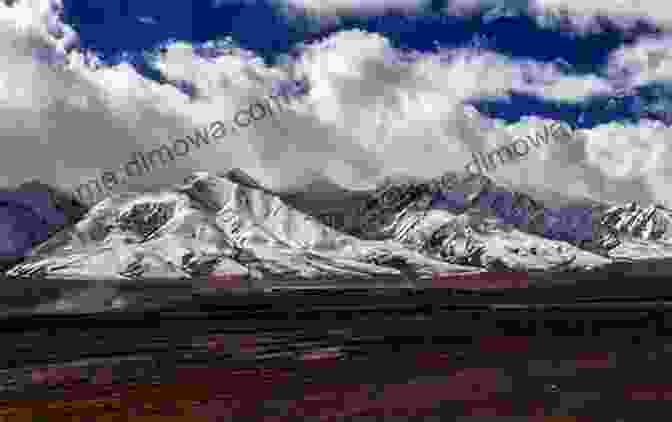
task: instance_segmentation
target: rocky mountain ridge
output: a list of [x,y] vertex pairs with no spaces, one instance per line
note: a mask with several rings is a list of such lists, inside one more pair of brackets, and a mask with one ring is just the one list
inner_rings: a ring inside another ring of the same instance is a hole
[[[615,206],[589,201],[558,200],[558,204],[591,208],[593,224],[593,239],[568,242],[545,238],[544,211],[557,204],[535,200],[533,196],[498,185],[485,176],[451,173],[429,180],[408,178],[387,180],[371,192],[343,192],[332,203],[343,203],[328,224],[320,220],[320,201],[309,201],[310,192],[288,194],[270,191],[239,169],[220,174],[196,173],[182,184],[153,192],[123,193],[99,202],[73,224],[67,225],[44,242],[35,246],[27,257],[6,272],[9,277],[85,278],[191,278],[216,273],[238,274],[242,277],[300,278],[401,276],[406,277],[430,277],[436,272],[522,271],[535,272],[584,271],[600,269],[617,260],[632,260],[672,256],[669,240],[671,211],[657,205],[643,208],[635,204]],[[482,207],[482,198],[494,192],[510,192],[513,206],[527,213],[526,221],[513,224],[502,219],[495,210]],[[430,205],[437,192],[462,192],[467,201],[460,209],[437,209]]]

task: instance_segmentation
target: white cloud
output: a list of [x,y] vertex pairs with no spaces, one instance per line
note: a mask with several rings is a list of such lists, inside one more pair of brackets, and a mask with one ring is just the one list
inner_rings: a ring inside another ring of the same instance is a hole
[[297,8],[309,12],[326,15],[331,14],[363,13],[368,12],[375,13],[390,10],[404,10],[411,11],[416,10],[426,5],[430,1],[426,0],[349,0],[284,0],[292,7]]
[[[527,156],[521,161],[500,166],[491,175],[494,179],[536,187],[566,194],[584,196],[603,201],[620,202],[633,200],[646,203],[657,202],[672,206],[672,193],[668,188],[672,180],[672,173],[665,167],[672,157],[672,147],[664,140],[672,135],[672,128],[656,121],[642,120],[637,124],[609,123],[590,129],[576,130],[572,142],[551,142],[538,148],[532,148]],[[554,120],[528,117],[513,125],[502,125],[509,134],[509,138],[496,144],[505,145],[515,138],[544,132],[544,126],[549,127],[554,124]]]
[[564,14],[569,16],[572,23],[579,27],[583,27],[587,29],[591,26],[597,25],[596,16],[606,16],[613,22],[624,28],[631,28],[639,18],[668,27],[672,24],[672,10],[667,3],[654,0],[593,0],[589,1],[573,0],[538,0],[532,3],[533,7],[557,14]]
[[606,72],[614,79],[621,79],[631,87],[658,81],[672,81],[672,36],[667,35],[660,37],[648,37],[640,39],[633,45],[620,48],[611,53]]
[[[578,33],[603,32],[605,19],[611,24],[626,30],[632,29],[641,21],[647,21],[666,28],[672,27],[672,10],[666,2],[657,0],[593,0],[589,1],[575,0],[447,0],[443,13],[454,15],[468,15],[487,10],[486,19],[493,20],[500,16],[514,16],[525,13],[535,18],[540,25],[552,27],[570,27]],[[277,0],[277,2],[299,10],[325,17],[351,13],[378,13],[394,9],[420,13],[430,2],[425,0]]]
[[593,0],[589,1],[575,0],[448,0],[444,11],[449,14],[458,15],[470,15],[485,10],[489,10],[486,19],[493,20],[497,16],[516,15],[525,13],[534,18],[538,24],[544,27],[570,29],[578,34],[597,33],[605,30],[605,23],[618,27],[626,31],[632,30],[642,21],[654,24],[666,28],[672,27],[672,11],[665,2],[654,0]]
[[[357,188],[372,186],[377,180],[394,172],[430,176],[464,168],[472,151],[487,149],[508,142],[514,130],[528,131],[546,122],[538,118],[525,119],[514,128],[484,116],[462,102],[481,96],[504,96],[512,89],[554,98],[579,100],[598,91],[609,91],[611,82],[593,75],[582,78],[564,75],[557,65],[515,60],[492,52],[462,49],[417,56],[413,61],[393,60],[397,53],[383,36],[359,31],[340,32],[321,43],[307,46],[297,61],[269,68],[247,51],[233,48],[230,54],[206,60],[195,54],[190,45],[170,43],[163,54],[154,53],[155,65],[170,79],[191,81],[199,90],[194,100],[173,87],[147,80],[127,64],[109,67],[89,65],[92,54],[71,50],[64,65],[35,62],[32,49],[43,46],[72,50],[50,34],[48,15],[43,9],[18,5],[10,9],[0,5],[0,58],[3,68],[0,87],[2,185],[13,185],[34,177],[70,188],[98,175],[101,170],[116,169],[136,151],[153,149],[218,120],[229,121],[240,107],[269,94],[272,81],[306,76],[313,88],[304,103],[276,118],[263,120],[216,145],[206,146],[163,169],[158,169],[134,182],[147,185],[179,183],[193,170],[219,171],[239,166],[268,186],[279,189],[304,184],[321,172],[346,187]],[[670,129],[647,122],[628,128],[605,126],[582,132],[571,145],[554,145],[531,154],[524,162],[504,166],[495,176],[567,192],[570,186],[607,199],[671,200],[665,188],[670,176],[663,166],[669,152],[661,141]],[[16,26],[4,11],[22,23]]]
[[588,162],[592,162],[602,168],[607,176],[617,179],[623,179],[634,178],[646,175],[661,165],[660,155],[667,150],[663,136],[667,134],[664,125],[656,126],[645,124],[637,126],[627,126],[617,123],[611,123],[594,128],[589,133],[586,148]]

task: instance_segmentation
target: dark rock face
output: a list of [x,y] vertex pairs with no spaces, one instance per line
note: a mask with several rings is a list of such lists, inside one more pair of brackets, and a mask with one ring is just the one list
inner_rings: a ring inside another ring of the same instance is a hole
[[28,196],[33,196],[37,198],[46,197],[47,204],[50,209],[44,209],[44,213],[45,217],[52,216],[58,214],[62,215],[65,220],[62,224],[57,221],[59,217],[55,217],[52,223],[58,226],[73,224],[78,221],[85,215],[88,210],[87,206],[79,201],[69,193],[62,191],[47,184],[37,181],[30,181],[20,185],[15,191],[20,192],[24,192]]
[[9,266],[21,260],[26,253],[30,250],[32,246],[47,239],[49,235],[49,230],[46,222],[28,206],[8,200],[5,195],[5,200],[0,202],[0,265],[4,267]]
[[140,235],[144,238],[148,236],[162,226],[174,216],[174,205],[163,203],[141,203],[134,206],[128,211],[120,215],[119,220],[119,225],[122,230],[132,231]]
[[34,242],[43,241],[46,234],[46,227],[43,220],[39,218],[36,214],[26,207],[10,203],[0,204],[0,258],[5,259],[15,259],[20,257],[28,251]]
[[44,241],[67,225],[75,224],[86,212],[86,207],[68,195],[48,185],[36,181],[32,181],[23,184],[13,190],[6,190],[0,191],[0,252],[0,269],[4,270],[21,261],[31,248]]

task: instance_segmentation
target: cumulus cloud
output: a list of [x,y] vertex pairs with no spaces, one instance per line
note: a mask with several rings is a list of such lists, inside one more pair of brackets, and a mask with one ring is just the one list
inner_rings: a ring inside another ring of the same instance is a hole
[[672,81],[672,36],[667,35],[659,37],[648,37],[640,39],[632,45],[620,48],[611,53],[606,73],[615,80],[620,79],[630,86],[640,86],[651,82]]
[[364,13],[368,12],[373,13],[378,13],[391,10],[399,10],[414,11],[425,6],[430,2],[427,0],[346,0],[283,0],[294,8],[303,10],[312,13],[316,13],[322,15],[333,14]]
[[624,28],[631,28],[640,20],[652,22],[669,28],[672,24],[672,11],[665,3],[654,0],[622,0],[618,1],[608,0],[593,0],[589,1],[571,0],[538,0],[530,3],[533,8],[551,12],[556,15],[566,15],[576,27],[594,31],[599,24],[597,16],[606,17],[612,22]]
[[[385,37],[361,31],[342,31],[318,43],[306,45],[297,56],[277,66],[268,66],[251,52],[229,45],[222,54],[204,54],[195,46],[174,42],[149,53],[153,63],[172,84],[161,84],[143,77],[125,62],[114,66],[103,65],[92,53],[77,49],[73,30],[59,23],[57,6],[38,2],[0,8],[0,57],[3,62],[0,89],[3,153],[0,157],[3,185],[15,185],[32,177],[71,188],[129,160],[132,152],[149,150],[183,137],[218,120],[229,122],[237,110],[269,94],[274,81],[306,78],[311,88],[309,94],[285,113],[259,122],[217,144],[211,144],[133,181],[144,186],[179,183],[193,170],[220,171],[239,166],[271,188],[286,189],[301,186],[322,175],[348,188],[368,188],[387,175],[399,173],[430,177],[452,170],[462,170],[474,151],[483,151],[509,142],[514,134],[539,130],[551,121],[529,117],[514,125],[486,117],[464,102],[480,97],[505,97],[513,90],[553,99],[577,100],[611,90],[612,80],[594,75],[582,77],[564,74],[557,64],[516,60],[486,50],[459,49],[407,56],[397,52]],[[670,194],[663,189],[670,177],[663,166],[669,150],[662,141],[670,129],[650,121],[629,127],[608,125],[577,133],[572,144],[548,146],[533,153],[522,163],[505,165],[492,176],[573,194],[578,193],[610,200],[670,201]],[[63,56],[39,53],[36,57],[35,48],[63,52]],[[176,87],[181,81],[191,87],[189,95]]]
[[[92,53],[80,50],[65,36],[56,37],[48,30],[53,29],[56,10],[51,3],[37,2],[19,2],[12,7],[0,6],[3,19],[0,29],[0,59],[3,71],[0,75],[0,105],[4,117],[1,122],[3,151],[0,161],[3,185],[15,185],[31,178],[39,178],[64,186],[73,187],[97,176],[106,169],[116,169],[136,151],[145,151],[192,133],[196,129],[217,120],[230,120],[237,109],[255,96],[268,95],[268,91],[259,81],[287,77],[276,70],[272,72],[257,61],[250,60],[247,52],[207,61],[195,55],[192,49],[179,44],[171,45],[159,62],[161,69],[168,75],[205,83],[203,97],[195,102],[171,85],[154,82],[140,75],[127,63],[111,66],[102,66]],[[154,170],[142,180],[143,184],[175,183],[180,180],[193,168],[226,169],[235,165],[255,168],[258,159],[244,138],[232,138],[224,145],[213,146],[214,150],[195,152],[172,167]],[[50,63],[35,56],[35,49],[63,49],[68,59],[63,63]],[[63,34],[72,29],[63,26]],[[213,77],[211,69],[218,68]]]
[[599,0],[587,2],[576,0],[448,0],[443,12],[455,15],[471,15],[485,11],[485,19],[491,21],[503,16],[517,16],[525,14],[533,18],[540,26],[549,28],[569,30],[577,34],[599,33],[610,27],[617,27],[624,31],[630,31],[643,22],[662,27],[670,27],[672,23],[672,15],[665,5],[654,0],[625,0],[621,1]]
[[[571,141],[552,141],[537,148],[531,148],[527,156],[518,162],[511,162],[497,168],[490,176],[496,180],[560,193],[571,196],[588,197],[593,199],[616,203],[627,201],[636,201],[644,203],[659,203],[672,206],[672,193],[668,188],[672,180],[672,174],[666,165],[672,157],[672,148],[666,141],[672,134],[672,128],[656,121],[642,120],[636,124],[612,122],[589,129],[574,130]],[[513,139],[544,133],[544,129],[562,123],[534,116],[522,118],[518,123],[508,125],[500,121],[495,124],[506,133],[506,137],[490,144],[487,150],[510,143]]]
[[[573,0],[445,0],[444,13],[461,16],[474,14],[486,11],[485,20],[493,20],[503,16],[514,16],[526,14],[534,18],[541,26],[557,28],[559,27],[568,28],[579,33],[595,33],[604,31],[606,23],[617,26],[626,31],[634,28],[643,21],[667,28],[672,27],[672,10],[666,2],[655,0],[593,0],[589,1]],[[405,10],[411,12],[422,12],[431,2],[423,0],[277,0],[277,3],[284,4],[289,8],[326,17],[338,14],[359,13],[379,13],[391,10]]]

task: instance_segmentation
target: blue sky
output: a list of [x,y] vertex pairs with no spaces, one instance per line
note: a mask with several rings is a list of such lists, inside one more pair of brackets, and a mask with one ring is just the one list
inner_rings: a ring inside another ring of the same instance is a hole
[[[624,45],[632,45],[640,36],[662,34],[662,29],[643,20],[627,32],[605,21],[606,31],[594,34],[577,34],[571,30],[543,27],[525,14],[497,17],[495,7],[487,8],[472,16],[452,16],[443,14],[439,3],[408,13],[385,11],[369,16],[344,16],[339,24],[321,29],[306,16],[288,20],[281,8],[265,2],[249,4],[242,2],[218,5],[210,1],[176,2],[167,8],[165,2],[152,1],[134,2],[129,0],[98,2],[66,0],[65,5],[65,21],[77,29],[83,46],[96,51],[111,62],[118,62],[125,54],[145,76],[160,80],[161,74],[148,67],[142,53],[172,39],[197,44],[231,35],[241,47],[253,51],[268,63],[275,63],[279,55],[287,54],[299,43],[326,37],[343,30],[361,29],[382,34],[390,40],[395,48],[409,49],[425,53],[434,51],[437,45],[447,48],[481,44],[491,50],[512,57],[562,63],[567,74],[581,75],[601,72],[610,52]],[[593,127],[598,124],[621,119],[635,121],[644,116],[672,122],[671,118],[661,113],[656,114],[656,106],[671,96],[664,90],[657,95],[651,95],[657,85],[651,84],[639,88],[637,93],[616,98],[609,96],[594,96],[576,102],[550,101],[513,92],[508,101],[484,99],[471,102],[484,114],[513,122],[525,115],[538,115],[567,121],[577,127]],[[124,28],[123,33],[109,31],[110,27]]]
[[11,6],[0,3],[0,55],[3,59],[0,104],[4,113],[0,185],[13,185],[34,177],[71,188],[125,162],[133,151],[152,149],[217,120],[230,121],[236,111],[270,92],[270,86],[285,79],[307,80],[312,90],[292,110],[166,168],[130,181],[118,189],[176,183],[193,171],[219,171],[238,166],[272,189],[298,188],[321,176],[350,189],[369,188],[386,176],[400,173],[426,177],[463,169],[475,152],[489,150],[560,121],[575,127],[573,143],[541,149],[515,165],[504,166],[488,176],[500,181],[613,202],[663,203],[672,206],[670,161],[672,112],[672,10],[654,0],[512,0],[271,0],[167,2],[143,1],[18,0]]

